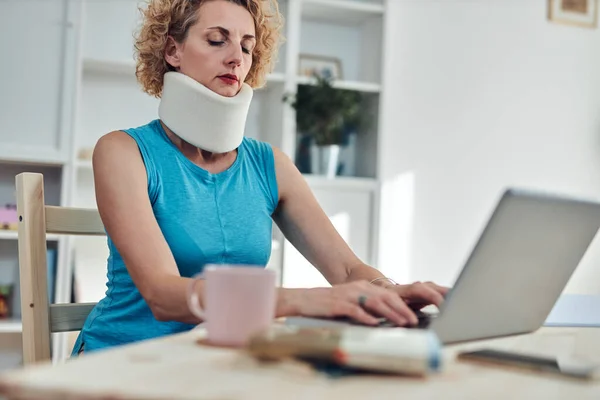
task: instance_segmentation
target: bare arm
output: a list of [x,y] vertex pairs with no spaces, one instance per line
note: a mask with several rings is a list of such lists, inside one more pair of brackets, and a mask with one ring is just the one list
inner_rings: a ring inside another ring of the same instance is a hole
[[158,320],[176,320],[181,322],[194,323],[200,322],[190,312],[187,305],[186,292],[190,279],[181,277],[170,249],[155,219],[148,196],[146,171],[136,143],[130,136],[123,132],[117,131],[103,136],[96,145],[93,156],[93,166],[95,187],[98,209],[106,229],[122,257],[134,283]]
[[[385,277],[377,270],[367,265],[358,258],[339,234],[316,200],[310,188],[292,161],[280,150],[275,148],[274,153],[278,185],[280,196],[280,203],[274,219],[286,237],[310,263],[315,266],[332,285],[359,280],[372,280],[376,278]],[[377,281],[383,285],[387,281]]]
[[[441,304],[447,289],[429,282],[423,284],[419,282],[407,285],[396,285],[385,279],[378,280],[371,285],[364,283],[379,278],[386,278],[378,270],[362,262],[353,252],[337,231],[314,197],[310,188],[292,161],[278,149],[274,149],[275,164],[280,195],[280,202],[274,218],[276,222],[286,237],[310,263],[315,266],[332,285],[344,285],[362,284],[362,286],[345,286],[351,294],[353,288],[358,288],[358,292],[366,293],[375,288],[389,293],[376,292],[378,299],[367,305],[367,308],[402,325],[406,322],[416,323],[416,316],[398,299],[403,298],[418,308],[428,304]],[[334,314],[347,313],[367,323],[367,318],[360,316],[356,309],[339,311],[334,307],[344,303],[335,294],[330,293],[334,300],[328,299]],[[295,301],[303,309],[304,304],[319,304],[313,309],[309,309],[309,313],[319,313],[322,309],[316,310],[323,304],[316,299]],[[356,295],[356,291],[349,298]],[[391,289],[390,291],[381,288]]]

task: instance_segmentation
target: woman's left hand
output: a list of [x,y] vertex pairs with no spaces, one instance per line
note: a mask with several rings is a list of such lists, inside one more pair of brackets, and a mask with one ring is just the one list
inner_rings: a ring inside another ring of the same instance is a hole
[[401,285],[400,284],[387,286],[386,288],[393,291],[398,294],[411,309],[418,310],[430,305],[434,305],[438,307],[443,303],[445,297],[449,290],[449,288],[438,285],[432,282],[414,282],[413,284]]

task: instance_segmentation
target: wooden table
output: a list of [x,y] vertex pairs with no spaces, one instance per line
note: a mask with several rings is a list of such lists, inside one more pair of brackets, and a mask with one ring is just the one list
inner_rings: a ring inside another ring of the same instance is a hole
[[579,381],[573,379],[503,368],[487,367],[456,361],[454,357],[458,350],[489,346],[530,351],[544,355],[578,355],[600,361],[600,328],[543,328],[533,334],[476,342],[448,347],[444,350],[445,368],[443,372],[425,378],[367,375],[333,379],[315,371],[305,364],[293,361],[264,365],[241,352],[198,345],[197,341],[205,335],[202,329],[86,355],[59,365],[43,365],[10,371],[0,377],[0,393],[11,399],[71,399],[75,398],[96,399],[308,399],[393,399],[400,398],[412,400],[441,398],[450,399],[600,399],[600,381]]

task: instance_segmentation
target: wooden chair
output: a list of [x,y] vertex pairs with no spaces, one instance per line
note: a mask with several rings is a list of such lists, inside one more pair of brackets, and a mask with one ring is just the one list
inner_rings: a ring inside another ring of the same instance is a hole
[[95,303],[59,304],[49,304],[47,285],[47,261],[46,257],[47,243],[46,233],[80,235],[105,235],[104,227],[97,210],[50,206],[45,204],[43,175],[38,173],[21,173],[16,176],[17,210],[19,218],[18,229],[18,243],[21,299],[23,361],[24,365],[51,360],[51,332],[61,332],[76,331],[81,329],[85,320]]

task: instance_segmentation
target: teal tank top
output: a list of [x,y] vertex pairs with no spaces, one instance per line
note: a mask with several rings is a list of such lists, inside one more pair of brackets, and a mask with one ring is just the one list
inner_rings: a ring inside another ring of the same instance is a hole
[[[136,141],[147,172],[147,187],[154,214],[174,257],[181,277],[190,277],[201,272],[206,264],[245,264],[265,267],[271,254],[272,215],[278,203],[278,192],[272,148],[269,144],[245,137],[234,162],[227,170],[216,174],[210,173],[187,159],[171,141],[157,119],[148,124],[124,131]],[[110,237],[108,237],[107,288],[105,294],[88,316],[73,348],[72,355],[76,355],[82,347],[87,352],[189,330],[195,326],[174,321],[162,322],[155,319],[148,305],[134,284],[120,255]]]

